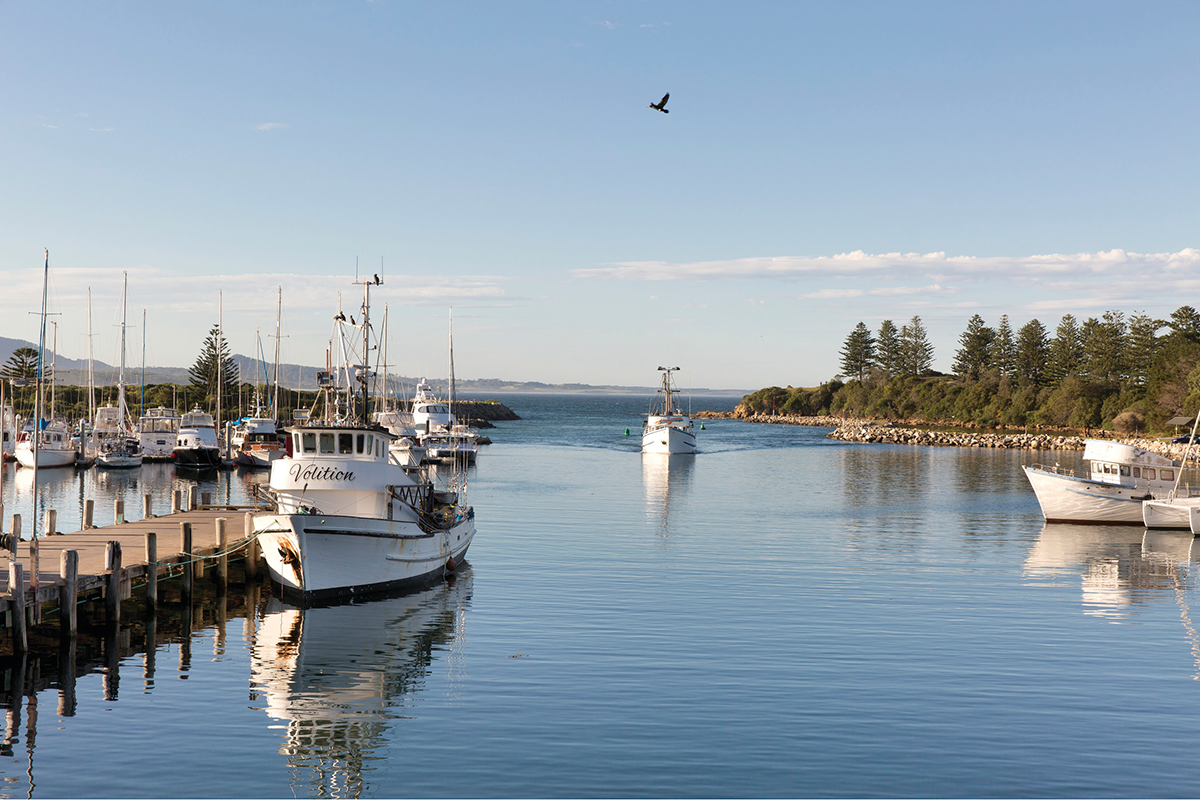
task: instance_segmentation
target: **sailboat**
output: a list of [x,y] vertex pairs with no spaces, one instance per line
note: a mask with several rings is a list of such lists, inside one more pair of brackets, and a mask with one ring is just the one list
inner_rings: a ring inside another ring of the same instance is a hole
[[[35,406],[33,422],[30,430],[21,432],[15,447],[15,455],[19,464],[34,470],[35,486],[37,468],[69,466],[74,464],[77,454],[71,442],[70,432],[65,422],[54,418],[52,398],[49,418],[43,418],[43,398],[45,377],[46,299],[48,288],[48,253],[47,249],[44,273],[35,398]],[[51,382],[53,386],[53,369]]]
[[[135,433],[127,403],[125,388],[126,326],[127,272],[123,274],[121,340],[120,366],[118,382],[118,404],[116,411],[115,430],[101,436],[95,462],[98,467],[112,469],[116,468],[127,469],[140,467],[143,460],[140,437]],[[108,409],[98,409],[97,414],[96,430],[100,430],[100,413]]]
[[642,453],[690,454],[696,452],[696,435],[692,421],[675,406],[673,395],[680,391],[674,387],[671,376],[673,372],[678,371],[678,367],[667,368],[659,366],[658,370],[662,373],[662,387],[658,391],[663,397],[657,407],[652,408],[644,425],[642,437]]
[[311,419],[285,430],[290,438],[287,455],[273,462],[266,495],[275,507],[254,517],[253,524],[272,578],[286,596],[298,596],[302,601],[414,585],[457,569],[475,535],[475,512],[465,501],[464,487],[454,484],[438,489],[425,470],[401,467],[389,458],[388,450],[393,434],[368,422],[371,379],[376,376],[369,366],[371,328],[369,318],[370,286],[381,284],[363,278],[362,335],[362,353],[355,354],[346,335],[345,314],[336,315],[340,375],[336,389],[332,369],[318,375],[324,409],[323,419]]
[[[280,442],[275,419],[270,416],[265,416],[261,401],[258,367],[260,362],[256,362],[255,388],[254,392],[255,408],[254,416],[243,418],[233,428],[231,439],[231,446],[234,462],[240,466],[269,468],[271,463],[283,455],[283,446]],[[258,348],[261,357],[261,341],[257,340]]]

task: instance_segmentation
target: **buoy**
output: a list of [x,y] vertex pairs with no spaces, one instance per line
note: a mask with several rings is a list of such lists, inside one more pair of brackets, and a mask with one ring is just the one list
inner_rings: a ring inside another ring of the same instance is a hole
[[631,429],[627,428],[625,430],[625,435],[628,436],[630,435],[630,430]]
[[445,567],[447,571],[454,572],[457,567],[456,563],[453,557],[450,557],[447,561]]
[[701,426],[701,430],[705,430],[705,426],[703,423]]

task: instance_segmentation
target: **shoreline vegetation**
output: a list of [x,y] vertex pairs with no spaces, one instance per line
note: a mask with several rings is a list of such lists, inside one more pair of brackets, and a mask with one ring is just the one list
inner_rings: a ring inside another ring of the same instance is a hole
[[829,437],[849,441],[1034,449],[1081,449],[1085,438],[1115,439],[1179,458],[1185,447],[1166,440],[1187,431],[1200,406],[1200,314],[1191,306],[1181,306],[1165,320],[1113,310],[1081,322],[1065,314],[1053,332],[1034,318],[1016,330],[1004,314],[992,328],[976,313],[958,339],[951,375],[932,370],[934,352],[918,316],[900,327],[885,319],[875,333],[859,321],[839,351],[842,373],[816,388],[767,387],[745,396],[730,417],[758,422],[828,426],[836,429]]

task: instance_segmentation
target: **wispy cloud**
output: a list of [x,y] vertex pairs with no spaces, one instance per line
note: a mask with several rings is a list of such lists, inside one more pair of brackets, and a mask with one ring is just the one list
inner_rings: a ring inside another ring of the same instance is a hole
[[109,127],[97,128],[89,127],[88,130],[94,132],[112,132],[116,129],[113,127]]
[[691,262],[641,261],[620,262],[605,267],[573,270],[576,277],[625,280],[690,281],[741,279],[782,279],[856,277],[871,274],[899,277],[907,274],[1027,277],[1129,274],[1148,271],[1180,274],[1200,267],[1200,249],[1189,248],[1173,253],[1141,254],[1118,249],[1094,253],[1037,255],[1018,257],[947,256],[945,252],[872,254],[856,251],[829,256],[796,256],[754,257],[730,260]]
[[618,27],[620,27],[620,23],[615,23],[608,20],[601,21],[592,21],[590,24],[598,26],[603,27],[609,30],[613,30]]
[[268,131],[278,129],[287,128],[290,126],[286,123],[274,122],[264,122],[255,126],[255,130],[264,131]]

